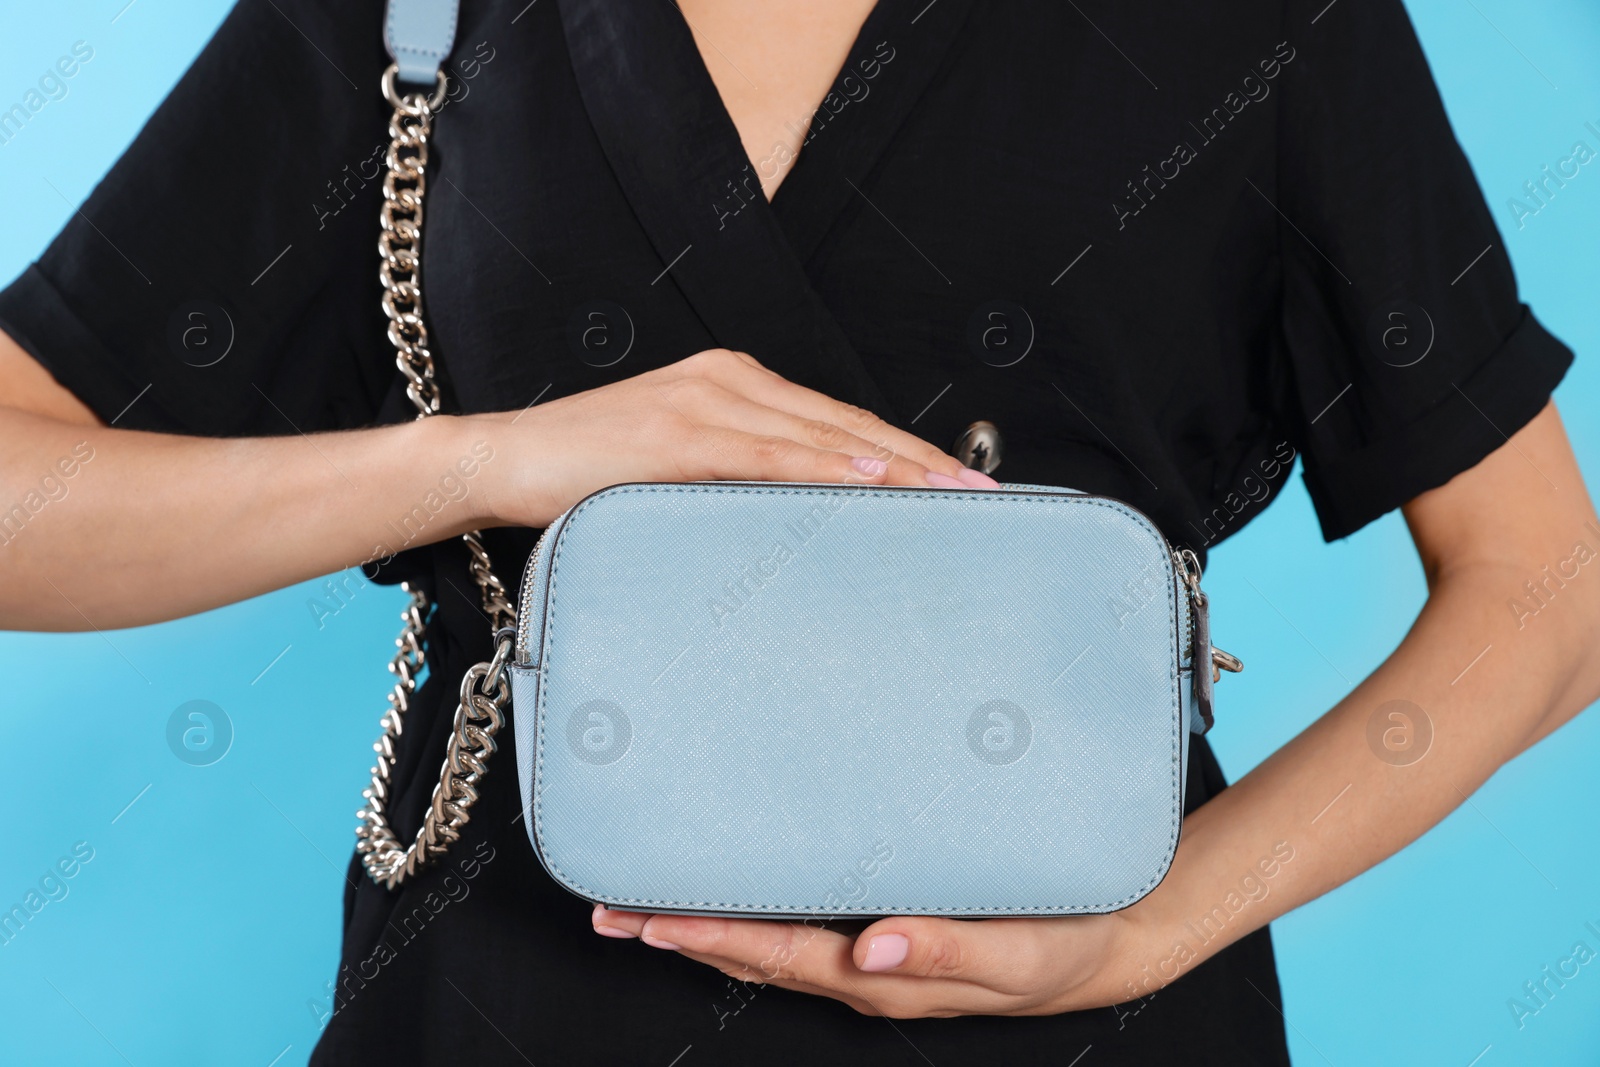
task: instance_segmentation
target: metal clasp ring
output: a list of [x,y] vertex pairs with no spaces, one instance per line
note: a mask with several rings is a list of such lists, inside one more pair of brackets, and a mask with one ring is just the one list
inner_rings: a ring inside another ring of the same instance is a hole
[[420,115],[424,110],[437,111],[446,100],[448,80],[442,68],[436,72],[437,86],[434,96],[422,106],[414,102],[421,99],[421,94],[413,93],[402,96],[397,90],[396,81],[398,74],[398,63],[391,63],[382,76],[382,92],[390,104],[397,109],[402,110],[414,115]]

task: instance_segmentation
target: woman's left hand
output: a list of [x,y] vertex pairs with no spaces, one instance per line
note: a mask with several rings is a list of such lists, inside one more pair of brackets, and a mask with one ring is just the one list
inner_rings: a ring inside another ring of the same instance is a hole
[[[1572,567],[1591,559],[1600,524],[1553,403],[1489,457],[1404,506],[1429,584],[1427,605],[1398,648],[1348,696],[1257,767],[1186,816],[1174,863],[1158,887],[1125,911],[1096,916],[968,921],[915,917],[881,919],[855,937],[794,923],[594,911],[594,929],[682,953],[742,981],[767,983],[840,1000],[863,1012],[905,1018],[969,1014],[1036,1015],[1121,1004],[1151,994],[1238,939],[1381,862],[1438,823],[1498,768],[1600,699],[1600,579],[1572,577]],[[1424,750],[1398,761],[1371,739],[1372,726],[1399,699],[1432,724]],[[1561,568],[1560,595],[1506,608],[1506,595],[1542,567],[1547,579]],[[1460,666],[1492,636],[1497,657],[1467,676]]]
[[592,916],[596,932],[612,937],[635,937],[658,949],[673,951],[716,968],[735,980],[770,985],[837,999],[863,1013],[898,1018],[946,1017],[971,1014],[1041,1015],[1106,1006],[1134,999],[1127,982],[1138,967],[1134,923],[1124,913],[1054,918],[1014,918],[970,921],[927,917],[891,917],[876,922],[854,937],[801,922],[717,918],[614,911],[597,905]]

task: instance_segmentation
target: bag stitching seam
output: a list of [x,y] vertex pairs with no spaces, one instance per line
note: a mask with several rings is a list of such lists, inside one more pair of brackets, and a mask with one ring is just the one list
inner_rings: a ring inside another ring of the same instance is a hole
[[[540,844],[537,833],[543,803],[541,773],[543,764],[546,716],[542,714],[544,681],[555,629],[554,610],[558,568],[565,541],[559,536],[552,552],[544,609],[540,661],[536,669],[534,782],[532,787],[533,815],[529,831],[542,862],[565,887],[588,899],[612,903],[686,909],[720,908],[738,912],[811,915],[823,914],[792,905],[718,902],[684,902],[600,894],[581,884],[550,858]],[[1015,907],[928,907],[918,912],[928,914],[1068,914],[1082,912],[1114,911],[1141,898],[1164,878],[1174,857],[1181,821],[1181,735],[1174,731],[1171,760],[1173,800],[1166,858],[1149,881],[1124,897],[1110,903],[1060,906],[1038,905]],[[803,487],[714,486],[681,484],[619,487],[614,494],[595,494],[574,509],[561,529],[563,536],[579,513],[604,496],[643,492],[690,492],[759,495],[825,495],[868,496],[872,491]],[[1040,494],[1036,496],[1049,501],[1066,500],[1080,506],[1104,507],[1133,520],[1138,527],[1152,533],[1148,519],[1112,500]],[[1174,667],[1170,675],[1173,719],[1182,719],[1179,658],[1175,647]],[[908,493],[912,499],[934,499],[951,494],[949,489]],[[880,910],[842,906],[831,914],[882,914]],[[1175,586],[1165,582],[1169,613],[1176,614]],[[1187,722],[1177,722],[1177,729],[1187,730]]]

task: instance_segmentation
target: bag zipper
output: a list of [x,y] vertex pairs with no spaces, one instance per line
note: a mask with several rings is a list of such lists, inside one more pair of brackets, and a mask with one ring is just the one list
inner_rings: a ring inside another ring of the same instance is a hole
[[[1191,665],[1193,669],[1199,669],[1201,651],[1197,646],[1197,618],[1200,612],[1208,611],[1208,600],[1201,588],[1202,569],[1197,556],[1191,549],[1170,550],[1175,569],[1187,589],[1190,604],[1187,639],[1191,652]],[[1220,681],[1220,671],[1235,673],[1243,672],[1244,664],[1239,658],[1211,644],[1209,650],[1212,667],[1212,682]]]
[[534,547],[526,564],[518,604],[518,617],[519,625],[514,648],[514,661],[518,666],[529,667],[533,666],[531,651],[532,626],[525,621],[525,613],[532,604],[533,585],[540,568],[540,563],[549,543],[573,509],[569,508],[554,519],[541,534]]
[[[526,564],[518,602],[518,632],[515,643],[515,664],[525,667],[534,666],[531,653],[533,626],[527,610],[532,604],[533,587],[549,544],[558,534],[565,521],[583,500],[554,518],[540,536]],[[1184,585],[1188,595],[1185,641],[1190,651],[1191,669],[1198,670],[1202,658],[1196,644],[1198,614],[1208,610],[1208,601],[1200,585],[1202,569],[1197,556],[1190,548],[1174,549],[1152,522],[1152,527],[1166,548],[1172,561],[1175,574]],[[1213,682],[1220,680],[1220,671],[1241,672],[1244,665],[1239,658],[1213,645],[1209,648]],[[1031,492],[1036,490],[1008,484],[1005,489],[1012,491]],[[1091,497],[1095,495],[1069,490],[1070,495]],[[1036,487],[1039,492],[1049,487]]]

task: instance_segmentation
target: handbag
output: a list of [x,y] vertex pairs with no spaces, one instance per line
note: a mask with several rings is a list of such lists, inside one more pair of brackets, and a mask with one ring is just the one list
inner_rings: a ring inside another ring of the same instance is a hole
[[[357,837],[368,875],[391,889],[444,853],[468,819],[510,704],[525,827],[539,860],[558,883],[583,899],[622,909],[744,916],[1040,916],[1125,909],[1156,886],[1170,866],[1180,834],[1190,737],[1211,727],[1214,681],[1243,664],[1210,644],[1209,610],[1195,553],[1171,546],[1150,519],[1123,501],[1059,487],[1006,484],[995,490],[731,481],[617,484],[589,495],[551,523],[528,560],[514,608],[475,532],[463,537],[495,637],[494,657],[466,671],[441,776],[415,840],[403,845],[387,820],[389,778],[408,702],[425,659],[421,636],[428,601],[412,588],[392,669],[397,674]],[[395,110],[384,193],[381,277],[391,340],[419,419],[440,410],[418,279],[428,128],[446,87],[437,65],[450,48],[436,0],[390,0],[386,34],[396,59],[382,85]],[[415,55],[430,57],[434,96],[396,89]],[[433,11],[435,42],[430,48],[394,46],[396,28],[426,26],[417,9]]]

